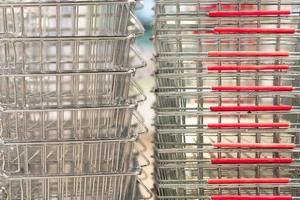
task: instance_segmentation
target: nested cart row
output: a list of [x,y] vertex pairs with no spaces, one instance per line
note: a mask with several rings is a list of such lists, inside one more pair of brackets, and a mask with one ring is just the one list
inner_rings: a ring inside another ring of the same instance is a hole
[[157,66],[155,74],[156,86],[154,90],[157,100],[154,106],[156,116],[155,120],[156,132],[154,157],[156,161],[155,175],[157,199],[239,200],[286,200],[299,199],[299,112],[299,99],[298,95],[299,85],[299,0],[275,0],[268,1],[262,0],[227,0],[223,1],[215,0],[157,0],[155,8],[156,16],[154,26],[154,42],[156,49],[155,61]]

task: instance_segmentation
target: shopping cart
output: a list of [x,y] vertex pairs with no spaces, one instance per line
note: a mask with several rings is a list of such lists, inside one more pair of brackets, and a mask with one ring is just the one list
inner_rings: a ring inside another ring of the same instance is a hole
[[126,36],[131,33],[138,35],[143,34],[143,27],[133,14],[135,5],[135,1],[86,1],[88,0],[80,1],[76,0],[68,1],[54,1],[26,0],[24,1],[6,0],[1,2],[0,7],[0,20],[2,25],[0,27],[0,33],[5,36],[22,37],[37,37],[74,36]]
[[157,52],[154,58],[157,64],[155,93],[158,99],[154,106],[156,116],[155,120],[156,132],[154,157],[156,161],[155,172],[157,199],[241,200],[284,200],[299,199],[299,135],[299,103],[298,99],[299,75],[299,2],[292,0],[283,1],[275,0],[268,1],[262,0],[239,1],[233,0],[218,1],[194,0],[179,1],[169,0],[158,0],[155,9],[156,14],[154,40]]
[[[206,151],[202,148],[197,149],[195,144],[186,149],[177,148],[165,149],[160,149],[158,153],[160,159],[156,170],[159,175],[156,178],[157,184],[159,184],[159,199],[164,199],[173,198],[178,199],[182,198],[193,199],[215,199],[214,195],[225,196],[231,195],[231,199],[269,199],[278,199],[280,195],[287,195],[296,199],[299,197],[299,167],[295,164],[282,164],[291,158],[279,158],[271,155],[278,155],[280,150],[280,157],[286,152],[282,148],[273,150],[267,149],[250,149],[238,150],[234,149],[217,151],[211,150]],[[277,144],[270,144],[275,148],[289,145]],[[256,148],[266,144],[250,144]],[[212,163],[208,164],[202,161],[209,159]],[[237,164],[227,164],[228,161],[232,161]],[[270,161],[274,164],[265,164]],[[236,156],[233,158],[227,158],[231,156]],[[219,158],[219,153],[222,158]],[[247,158],[242,157],[247,155]],[[266,196],[264,198],[259,197]]]
[[[193,199],[215,199],[215,195],[219,195],[221,200],[222,198],[233,199],[279,199],[278,194],[283,195],[292,195],[297,199],[299,192],[299,168],[297,162],[299,155],[298,149],[299,139],[298,134],[288,129],[284,130],[280,129],[246,129],[212,130],[194,129],[190,127],[186,129],[159,129],[158,132],[160,140],[156,141],[157,149],[155,154],[157,162],[156,169],[157,174],[156,178],[156,182],[159,186],[159,194],[158,199],[178,199],[182,198]],[[273,141],[276,143],[263,143],[266,141]]]

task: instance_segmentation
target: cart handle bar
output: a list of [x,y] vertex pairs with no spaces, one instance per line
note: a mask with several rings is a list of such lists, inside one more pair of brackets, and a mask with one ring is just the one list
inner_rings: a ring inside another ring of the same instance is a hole
[[208,184],[272,184],[289,183],[290,181],[290,179],[286,178],[242,178],[240,179],[210,179],[208,180]]
[[246,129],[253,128],[251,129],[258,128],[287,128],[289,127],[289,123],[209,123],[207,126],[208,128],[213,129],[231,129],[248,128]]
[[211,164],[290,164],[294,162],[295,161],[291,158],[213,158],[215,159],[211,159]]
[[230,71],[234,70],[241,71],[259,71],[276,70],[288,70],[289,68],[289,66],[287,65],[242,65],[240,66],[208,66],[207,69],[209,71]]
[[211,105],[210,110],[214,112],[227,111],[290,111],[292,108],[292,106],[288,105],[277,105],[273,106],[212,106]]
[[238,148],[255,149],[295,149],[296,145],[294,144],[276,143],[265,144],[263,143],[216,143],[212,145],[214,146],[212,147],[220,149],[234,148]]
[[294,87],[290,86],[215,86],[211,88],[213,89],[211,90],[216,91],[293,91],[294,89]]
[[211,17],[232,17],[249,16],[287,16],[291,15],[291,11],[289,10],[257,10],[253,11],[247,10],[249,11],[246,10],[242,11],[212,11],[208,13],[208,16]]

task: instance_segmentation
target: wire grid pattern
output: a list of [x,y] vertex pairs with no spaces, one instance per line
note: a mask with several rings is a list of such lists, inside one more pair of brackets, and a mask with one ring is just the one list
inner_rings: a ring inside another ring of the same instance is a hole
[[131,45],[134,40],[134,35],[130,35],[125,37],[87,37],[83,38],[77,37],[69,37],[65,38],[61,37],[37,38],[30,38],[26,39],[22,38],[18,38],[2,39],[0,43],[0,50],[1,58],[0,60],[2,73],[51,73],[75,72],[88,71],[127,71],[134,67],[131,62],[133,51]]
[[112,1],[108,2],[102,1],[43,1],[35,0],[37,1],[5,2],[1,2],[0,9],[0,21],[2,21],[0,28],[0,33],[6,35],[16,37],[29,37],[68,36],[97,36],[101,35],[114,36],[127,35],[130,33],[136,33],[141,34],[141,27],[133,14],[134,2],[124,1]]
[[[296,1],[276,1],[205,1],[201,0],[189,1],[158,0],[156,5],[155,36],[157,72],[155,76],[157,87],[155,91],[157,98],[155,106],[156,116],[155,124],[156,128],[156,136],[155,140],[156,148],[154,155],[156,162],[155,174],[157,199],[219,199],[216,195],[221,195],[220,199],[225,199],[227,195],[235,195],[231,198],[253,198],[265,195],[274,198],[278,195],[291,195],[296,200],[299,196],[298,146],[299,142],[298,126],[299,122],[299,103],[298,99],[299,75],[299,43],[298,39],[299,15],[298,8],[300,3]],[[288,184],[208,184],[209,179],[224,179],[279,178],[284,177],[294,180]],[[216,149],[211,145],[220,144],[264,144],[281,143],[296,144],[296,150],[264,149]],[[212,164],[214,159],[250,159],[294,158],[293,164],[230,164]],[[213,111],[213,107],[269,106],[267,105],[291,105],[293,109],[285,111],[234,111],[229,112]],[[235,34],[231,32],[223,34],[215,31],[219,27],[223,28],[274,29],[290,28],[295,30],[294,34],[277,34],[273,33],[265,34],[253,33]],[[258,16],[211,17],[212,12],[234,12],[253,11],[257,12],[266,10],[276,11],[289,10],[292,15]],[[234,90],[224,91],[212,90],[213,86],[231,86],[236,88],[247,86],[255,87],[270,86],[294,86],[293,91],[288,92],[276,91],[252,91]],[[287,123],[289,128],[227,128],[223,129],[211,128],[211,124],[264,124]],[[289,52],[289,56],[211,56],[212,52]],[[237,67],[268,67],[275,66],[288,66],[287,70],[254,70],[244,71],[240,68],[233,70]],[[230,70],[211,70],[219,67],[233,68]]]
[[138,178],[141,170],[136,159],[137,153],[136,142],[138,134],[146,131],[143,120],[137,112],[137,102],[143,94],[132,78],[136,69],[144,66],[145,62],[133,46],[134,39],[145,31],[134,15],[135,1],[80,1],[24,0],[20,1],[9,0],[0,2],[0,35],[1,39],[0,46],[0,74],[1,78],[0,101],[0,135],[1,139],[0,152],[1,173],[0,180],[0,199],[13,200],[25,200],[84,199],[88,200],[99,199],[138,199],[137,185],[143,185]]

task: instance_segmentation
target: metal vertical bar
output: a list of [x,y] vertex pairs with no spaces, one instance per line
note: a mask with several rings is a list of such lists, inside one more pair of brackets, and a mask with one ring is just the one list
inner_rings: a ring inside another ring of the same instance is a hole
[[[256,169],[255,176],[258,178],[260,178],[262,174],[261,175],[261,170],[260,166],[257,166]],[[257,134],[256,132],[255,141],[257,143],[261,143],[261,135],[259,131]],[[256,72],[255,83],[255,85],[260,85],[260,77],[258,74],[258,72]],[[257,38],[256,43],[257,41],[256,50],[259,51],[260,51],[260,46],[261,42],[260,38]],[[257,105],[257,107],[260,103],[260,99],[258,95],[256,95],[255,98],[255,105]],[[257,6],[258,10],[262,10],[261,2],[258,0],[258,2]],[[258,20],[257,27],[258,28],[262,27],[261,26],[261,21],[258,17],[257,22]],[[255,123],[259,123],[259,117],[256,113],[255,118]],[[255,156],[256,158],[260,158],[262,153],[256,152]],[[259,195],[260,193],[260,189],[258,186],[256,189],[256,195]],[[257,60],[256,63],[258,65],[260,65],[261,64],[259,60]]]
[[[273,84],[277,86],[281,85],[281,79],[280,75],[275,75]],[[273,142],[276,143],[280,143],[280,133],[274,133],[273,136]],[[276,95],[273,101],[274,105],[280,105],[281,101],[280,95]],[[276,40],[276,51],[280,51],[281,50],[281,46],[280,37],[277,37]],[[280,167],[275,167],[274,170],[274,176],[276,177],[280,177]],[[279,122],[280,118],[280,116],[276,114],[275,114],[273,118],[273,122]],[[281,21],[280,17],[277,17],[277,28],[280,28],[281,26]],[[280,194],[280,190],[279,188],[275,188],[274,191],[274,195],[278,195]],[[278,2],[277,9],[280,10],[281,8],[281,0],[278,0]],[[280,155],[279,153],[274,153],[273,156],[277,158],[281,156]],[[277,60],[275,64],[279,64]]]

